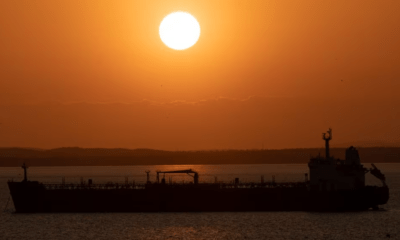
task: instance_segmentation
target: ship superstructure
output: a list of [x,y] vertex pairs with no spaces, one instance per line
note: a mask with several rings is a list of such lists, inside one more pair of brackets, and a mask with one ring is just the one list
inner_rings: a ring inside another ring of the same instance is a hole
[[[326,157],[319,156],[310,159],[309,166],[309,181],[307,173],[305,181],[278,183],[274,180],[267,182],[262,178],[260,182],[244,183],[237,178],[228,183],[217,182],[213,183],[199,183],[199,173],[193,170],[158,171],[156,183],[150,181],[150,172],[146,170],[147,178],[146,184],[122,183],[93,184],[90,178],[87,183],[82,181],[81,184],[66,184],[63,180],[62,184],[48,184],[27,180],[27,165],[23,165],[25,179],[21,182],[8,182],[9,189],[17,212],[149,212],[214,211],[354,211],[375,208],[388,202],[389,196],[389,189],[385,182],[385,176],[372,164],[372,169],[367,169],[361,164],[357,149],[351,147],[346,150],[345,160],[336,159],[329,154],[329,142],[332,138],[332,129],[322,136],[325,142]],[[193,182],[187,183],[174,183],[165,179],[165,174],[187,174],[193,177]],[[382,181],[382,186],[365,186],[365,175],[368,171]],[[161,181],[159,175],[163,175]]]
[[[332,138],[332,131],[330,128],[326,134],[323,134],[323,140],[325,140],[325,158],[320,156],[310,159],[309,165],[310,177],[310,185],[311,189],[319,191],[326,191],[349,190],[361,188],[365,187],[365,174],[371,170],[366,168],[361,164],[358,150],[352,146],[346,149],[345,158],[344,160],[338,159],[330,155],[329,146],[329,142]],[[386,185],[385,180],[380,177],[384,186]],[[373,169],[377,169],[375,165],[372,165]]]

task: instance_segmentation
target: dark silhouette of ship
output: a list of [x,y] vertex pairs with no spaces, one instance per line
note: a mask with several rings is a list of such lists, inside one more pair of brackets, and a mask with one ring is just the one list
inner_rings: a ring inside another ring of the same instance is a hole
[[[15,208],[17,213],[46,212],[172,212],[195,211],[358,211],[370,209],[378,209],[380,205],[386,204],[389,198],[389,189],[385,182],[385,177],[373,163],[370,170],[361,165],[358,151],[353,147],[347,148],[345,160],[336,159],[329,154],[329,142],[332,138],[332,133],[330,128],[327,133],[322,134],[326,144],[326,156],[311,158],[309,164],[309,178],[305,173],[305,181],[280,183],[274,181],[264,182],[262,177],[260,182],[246,183],[241,183],[238,177],[230,183],[199,183],[199,173],[193,170],[167,171],[158,171],[156,183],[150,181],[149,171],[147,171],[147,182],[143,184],[128,183],[124,184],[113,183],[101,184],[93,184],[91,179],[80,184],[66,184],[63,179],[62,184],[48,184],[27,180],[27,166],[23,164],[24,174],[24,180],[20,182],[9,181],[8,184]],[[187,174],[193,177],[193,182],[177,184],[165,181],[165,175],[170,173],[180,173]],[[382,186],[365,186],[365,174],[369,172],[382,181]],[[160,174],[164,175],[160,182]]]

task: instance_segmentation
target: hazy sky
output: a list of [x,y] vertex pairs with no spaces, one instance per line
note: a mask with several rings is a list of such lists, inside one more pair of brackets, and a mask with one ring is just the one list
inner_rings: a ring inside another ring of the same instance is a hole
[[[358,1],[338,0],[332,1],[290,0],[252,1],[64,1],[42,0],[38,1],[0,1],[0,146],[8,147],[12,146],[49,148],[67,146],[94,147],[142,147],[175,150],[230,148],[276,148],[324,146],[320,134],[332,126],[334,142],[373,141],[400,143],[400,1]],[[187,11],[197,18],[201,28],[200,40],[192,47],[183,51],[171,50],[161,42],[158,31],[160,22],[166,15],[175,11]]]

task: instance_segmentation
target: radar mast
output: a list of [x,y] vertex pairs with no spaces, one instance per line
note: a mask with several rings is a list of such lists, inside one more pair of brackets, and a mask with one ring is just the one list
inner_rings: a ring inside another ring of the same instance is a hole
[[[329,149],[329,142],[332,138],[332,130],[330,127],[328,131],[327,132],[327,133],[323,133],[323,140],[325,140],[326,155],[326,159],[329,159],[330,158]],[[326,134],[330,135],[328,136],[326,136]]]

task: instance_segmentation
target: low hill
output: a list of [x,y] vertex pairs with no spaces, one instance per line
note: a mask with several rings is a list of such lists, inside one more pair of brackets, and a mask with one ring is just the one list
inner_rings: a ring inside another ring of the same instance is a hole
[[[19,166],[24,162],[31,166],[106,166],[129,165],[148,165],[201,164],[303,164],[309,161],[310,156],[324,155],[324,149],[313,148],[307,149],[258,150],[219,150],[197,151],[167,151],[148,149],[113,149],[97,148],[93,149],[81,148],[60,148],[47,150],[37,149],[11,148],[0,148],[0,167],[14,167]],[[367,163],[400,163],[400,148],[396,147],[373,147],[369,148],[359,148],[360,157],[362,162]],[[334,157],[344,159],[345,148],[332,148],[331,153]]]

